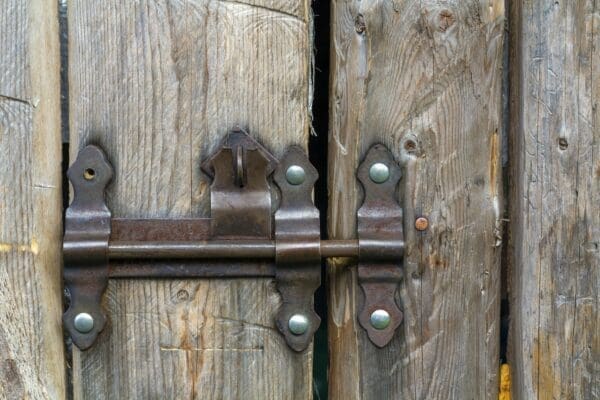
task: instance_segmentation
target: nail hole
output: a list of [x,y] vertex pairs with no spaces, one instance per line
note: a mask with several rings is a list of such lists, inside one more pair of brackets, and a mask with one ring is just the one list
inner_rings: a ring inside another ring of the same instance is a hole
[[408,140],[404,143],[404,147],[406,151],[410,153],[414,153],[416,150],[416,143],[412,140]]
[[95,175],[95,170],[91,168],[86,168],[83,175],[86,180],[90,180],[94,179]]
[[568,143],[566,139],[564,138],[559,138],[558,144],[559,142],[559,148],[562,150],[566,150],[568,147]]

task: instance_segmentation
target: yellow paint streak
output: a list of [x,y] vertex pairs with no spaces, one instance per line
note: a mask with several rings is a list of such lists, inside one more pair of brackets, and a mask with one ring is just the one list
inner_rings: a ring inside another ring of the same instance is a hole
[[39,253],[39,246],[36,240],[34,239],[33,238],[30,245],[30,249],[33,254],[36,255]]
[[500,383],[499,400],[511,400],[511,385],[510,368],[508,364],[502,364],[500,371]]
[[36,256],[39,252],[39,245],[35,239],[32,239],[31,244],[20,244],[4,243],[0,243],[0,253],[8,253],[15,250],[19,252],[29,252]]

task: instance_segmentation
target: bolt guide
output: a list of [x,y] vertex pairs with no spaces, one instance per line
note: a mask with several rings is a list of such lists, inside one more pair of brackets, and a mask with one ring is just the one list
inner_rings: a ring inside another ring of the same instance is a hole
[[[321,284],[321,258],[326,257],[349,257],[358,260],[358,282],[365,296],[357,318],[374,346],[385,347],[404,318],[394,296],[402,275],[404,246],[402,210],[394,195],[402,172],[390,152],[382,145],[372,146],[358,169],[357,176],[364,188],[365,200],[357,212],[357,240],[320,240],[319,211],[313,204],[312,191],[318,176],[302,148],[292,145],[279,161],[246,133],[236,130],[229,133],[216,153],[202,164],[202,169],[211,179],[211,218],[165,219],[141,219],[113,218],[105,200],[105,191],[113,176],[113,169],[105,153],[97,146],[89,145],[81,150],[67,173],[75,195],[65,214],[64,257],[64,279],[72,300],[62,319],[75,345],[84,350],[92,346],[105,325],[107,317],[101,307],[101,300],[110,278],[221,278],[274,277],[283,304],[275,317],[276,325],[291,349],[300,352],[307,348],[321,320],[314,310],[314,292]],[[272,212],[270,176],[281,194],[278,210]]]

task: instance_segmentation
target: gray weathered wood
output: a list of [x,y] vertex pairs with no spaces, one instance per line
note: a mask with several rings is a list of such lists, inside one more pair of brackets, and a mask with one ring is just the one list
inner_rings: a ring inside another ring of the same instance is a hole
[[60,243],[62,218],[59,65],[57,8],[54,0],[2,0],[0,4],[0,268],[0,399],[62,399],[65,395],[65,365],[61,321],[62,304]]
[[511,253],[511,317],[509,359],[512,373],[512,391],[514,399],[600,399],[600,356],[598,295],[600,286],[600,144],[600,4],[594,0],[558,1],[528,0],[514,3],[511,8],[511,163],[510,185]]
[[[382,142],[392,150],[403,166],[405,175],[400,196],[405,208],[405,232],[407,244],[405,259],[406,276],[399,288],[399,301],[405,313],[405,321],[390,344],[381,350],[373,346],[355,319],[361,294],[356,282],[355,272],[342,268],[343,260],[334,260],[329,279],[330,394],[332,399],[497,399],[499,362],[499,310],[501,231],[501,175],[500,171],[501,83],[504,1],[398,1],[352,0],[332,2],[331,122],[329,160],[330,236],[334,238],[355,238],[355,212],[362,196],[353,172],[371,144]],[[414,230],[415,215],[428,215],[431,227],[423,235]]]
[[[307,145],[309,130],[309,112],[311,39],[309,30],[311,19],[307,0],[209,1],[115,0],[69,3],[69,53],[71,157],[86,143],[97,142],[106,149],[115,168],[115,178],[107,197],[115,217],[175,217],[208,215],[208,185],[200,170],[200,162],[213,152],[228,130],[239,124],[279,156],[290,143]],[[312,348],[299,355],[290,350],[273,324],[280,300],[271,279],[239,280],[165,280],[111,281],[105,303],[111,321],[95,346],[87,352],[74,351],[74,389],[76,398],[103,399],[129,398],[276,399],[310,399]]]

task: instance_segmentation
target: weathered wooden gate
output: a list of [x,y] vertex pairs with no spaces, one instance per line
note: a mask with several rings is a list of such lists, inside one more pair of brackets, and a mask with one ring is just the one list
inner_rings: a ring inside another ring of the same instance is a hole
[[[355,174],[368,149],[379,142],[390,149],[403,174],[396,194],[404,217],[403,275],[394,299],[404,313],[404,320],[387,346],[375,347],[357,319],[364,301],[354,260],[331,256],[325,264],[326,315],[320,332],[327,332],[328,366],[329,399],[496,399],[500,394],[500,364],[509,364],[513,399],[600,399],[600,346],[598,300],[600,281],[600,5],[597,0],[486,0],[331,0],[330,31],[316,32],[330,39],[315,50],[330,53],[329,71],[314,71],[315,18],[308,0],[142,0],[68,1],[64,26],[69,38],[60,37],[57,0],[0,0],[0,399],[307,399],[313,397],[313,345],[300,352],[290,350],[274,321],[282,303],[273,278],[197,279],[111,279],[102,301],[109,322],[91,348],[81,351],[63,333],[62,224],[69,188],[63,170],[88,143],[103,147],[115,170],[106,195],[114,218],[196,218],[210,215],[210,180],[199,168],[233,127],[242,127],[279,159],[291,145],[300,145],[316,161],[325,154],[317,196],[329,239],[356,239],[356,212],[365,196]],[[314,96],[328,99],[328,124],[316,124],[315,134],[328,140],[310,139]],[[329,75],[328,84],[313,85],[315,75]]]

